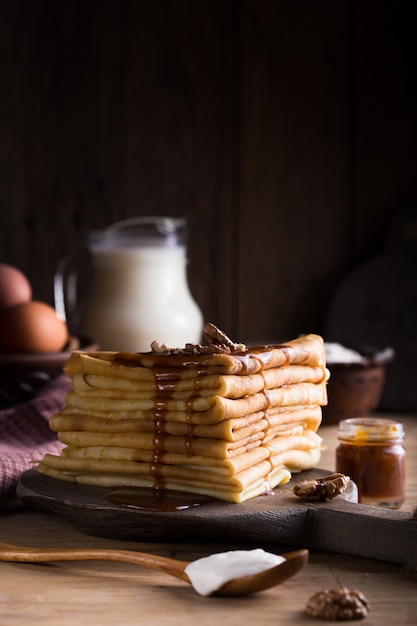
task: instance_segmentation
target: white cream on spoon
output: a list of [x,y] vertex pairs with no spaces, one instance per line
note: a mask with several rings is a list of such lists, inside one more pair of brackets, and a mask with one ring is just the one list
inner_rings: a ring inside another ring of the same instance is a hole
[[213,554],[190,563],[185,569],[193,587],[200,595],[208,596],[216,591],[229,581],[236,578],[257,573],[271,568],[286,561],[284,557],[267,552],[262,549],[254,549],[252,550],[237,550]]

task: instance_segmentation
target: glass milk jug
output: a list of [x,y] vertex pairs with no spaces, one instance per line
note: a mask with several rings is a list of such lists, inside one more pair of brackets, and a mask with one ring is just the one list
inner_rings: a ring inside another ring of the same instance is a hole
[[187,343],[200,343],[203,324],[202,314],[189,289],[186,270],[187,262],[185,238],[186,219],[165,217],[145,217],[126,220],[115,224],[104,230],[90,233],[89,245],[92,267],[92,279],[86,301],[80,316],[79,333],[94,339],[102,350],[138,352],[150,351],[152,342],[166,343],[170,347],[183,347]]

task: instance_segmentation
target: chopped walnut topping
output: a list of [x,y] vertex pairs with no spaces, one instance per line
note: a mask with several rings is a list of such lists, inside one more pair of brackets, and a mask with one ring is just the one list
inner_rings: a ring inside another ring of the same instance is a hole
[[213,324],[211,323],[207,323],[204,328],[203,333],[204,338],[207,344],[210,345],[214,344],[222,347],[229,348],[230,352],[238,352],[246,350],[246,346],[243,344],[236,344],[222,331]]
[[165,343],[163,344],[159,343],[156,340],[152,342],[151,346],[152,352],[157,353],[166,354],[170,352],[172,350]]
[[306,612],[313,616],[331,620],[349,620],[362,619],[367,616],[370,609],[369,603],[365,596],[358,590],[350,590],[344,587],[340,588],[320,591],[311,596],[306,605]]
[[294,494],[306,501],[322,501],[333,498],[345,491],[350,481],[349,477],[340,473],[335,473],[313,480],[307,480],[296,483],[293,489]]
[[151,345],[152,352],[157,354],[188,355],[205,355],[223,353],[228,354],[245,351],[247,347],[243,344],[238,344],[231,341],[224,332],[220,330],[212,323],[207,323],[204,328],[203,335],[207,345],[202,345],[187,343],[184,348],[171,348],[154,340]]

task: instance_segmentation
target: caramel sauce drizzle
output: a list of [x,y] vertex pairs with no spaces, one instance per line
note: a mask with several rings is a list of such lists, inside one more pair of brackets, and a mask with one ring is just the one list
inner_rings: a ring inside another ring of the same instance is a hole
[[[197,370],[192,397],[201,387],[201,378],[205,373],[205,367],[210,364],[210,356],[185,354],[157,354],[155,359],[155,353],[135,354],[122,352],[115,355],[113,366],[144,367],[151,367],[155,377],[156,385],[156,401],[153,440],[153,454],[150,466],[150,473],[153,478],[154,504],[159,501],[158,510],[174,510],[160,507],[165,498],[160,495],[165,494],[166,490],[163,474],[164,458],[166,451],[165,443],[167,438],[164,399],[171,396],[175,386],[175,382],[182,379],[181,368],[192,368]],[[243,353],[232,354],[242,365],[242,375],[255,371],[261,373],[264,383],[262,391],[266,400],[266,405],[263,413],[267,425],[264,431],[262,446],[269,451],[268,461],[272,472],[274,466],[271,460],[274,450],[265,440],[271,425],[268,415],[268,409],[271,405],[271,397],[266,385],[264,370],[271,358],[271,353],[267,346],[252,348]],[[109,494],[109,499],[116,503],[145,508],[134,495],[141,490],[123,489],[118,489]],[[191,399],[187,403],[186,420],[188,427],[188,432],[185,439],[185,450],[189,457],[194,455],[193,446],[195,426],[192,421],[193,403]],[[284,366],[291,361],[291,347],[278,346],[285,356]],[[268,482],[269,471],[265,476],[265,493],[271,492]],[[175,510],[197,505],[194,503],[181,506],[174,505]],[[254,369],[253,360],[257,361]]]
[[[154,422],[153,445],[153,453],[150,468],[150,474],[153,479],[153,488],[142,488],[126,487],[113,489],[106,497],[110,502],[119,506],[162,513],[179,511],[216,501],[212,497],[180,491],[171,491],[167,489],[163,475],[164,457],[166,450],[166,440],[168,436],[166,425],[165,407],[162,397],[166,395],[169,388],[173,385],[172,380],[177,377],[176,373],[158,367],[154,372],[157,389]],[[188,434],[185,441],[185,447],[189,456],[193,456],[194,425],[191,421],[192,402],[189,402],[187,411],[188,429]]]

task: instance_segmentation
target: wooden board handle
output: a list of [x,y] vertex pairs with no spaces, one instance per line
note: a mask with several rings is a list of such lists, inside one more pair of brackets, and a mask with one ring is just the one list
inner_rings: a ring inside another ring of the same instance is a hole
[[308,543],[311,548],[319,549],[403,564],[409,570],[417,570],[417,521],[411,513],[377,507],[358,504],[341,500],[334,500],[321,509],[319,505],[310,509],[308,515]]

